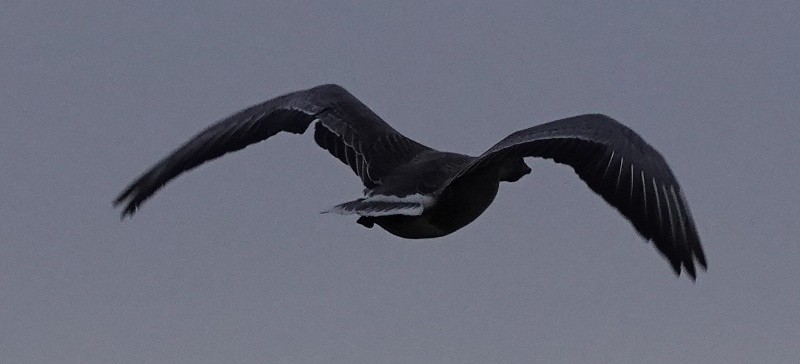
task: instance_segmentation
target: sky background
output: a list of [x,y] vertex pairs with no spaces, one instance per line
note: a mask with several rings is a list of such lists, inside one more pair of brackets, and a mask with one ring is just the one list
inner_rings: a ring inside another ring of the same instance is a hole
[[[0,23],[0,358],[7,363],[395,363],[584,362],[657,363],[795,362],[800,355],[800,195],[797,184],[800,179],[800,1],[655,2],[636,5],[587,1],[546,2],[339,2],[189,1],[1,1]],[[568,167],[541,160],[527,160],[535,172],[516,184],[503,184],[496,202],[474,223],[446,237],[424,241],[403,240],[378,229],[365,229],[352,218],[318,212],[361,195],[357,176],[315,144],[311,135],[280,135],[183,175],[157,194],[132,219],[121,222],[110,201],[139,174],[204,127],[244,107],[292,91],[330,82],[340,83],[402,133],[433,148],[476,155],[515,130],[582,113],[607,113],[637,131],[666,157],[686,193],[708,257],[709,269],[695,282],[674,276],[665,260],[620,215],[586,187]]]

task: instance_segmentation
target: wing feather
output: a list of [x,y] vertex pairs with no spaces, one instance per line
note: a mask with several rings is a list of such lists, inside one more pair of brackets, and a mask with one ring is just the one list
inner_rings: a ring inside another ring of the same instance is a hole
[[639,234],[651,241],[670,263],[678,275],[682,267],[692,279],[696,277],[695,260],[703,269],[708,265],[690,211],[679,184],[663,157],[632,130],[604,115],[588,114],[555,121],[515,132],[492,147],[454,176],[441,190],[463,177],[503,165],[508,158],[537,157],[551,159],[558,163],[570,165],[584,182],[631,222]]
[[[349,166],[359,176],[366,187],[372,188],[381,183],[380,179],[402,164],[414,158],[417,154],[430,149],[401,135],[345,89],[337,85],[329,84],[280,96],[247,108],[217,122],[195,136],[150,168],[118,195],[114,201],[114,205],[124,205],[121,217],[132,215],[140,205],[167,183],[181,174],[206,162],[266,139],[280,132],[302,134],[316,120],[315,139],[318,145]],[[393,153],[385,149],[382,141],[389,135],[394,140],[402,141],[404,148],[402,153]]]

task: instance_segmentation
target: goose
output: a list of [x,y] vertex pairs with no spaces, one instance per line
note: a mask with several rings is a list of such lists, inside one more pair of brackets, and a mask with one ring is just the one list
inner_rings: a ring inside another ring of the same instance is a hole
[[612,118],[599,114],[587,114],[565,118],[514,132],[477,157],[435,150],[406,137],[394,129],[348,91],[336,84],[325,84],[308,89],[289,93],[249,107],[217,122],[196,135],[146,171],[119,194],[113,202],[114,207],[123,205],[121,217],[132,216],[143,203],[162,187],[177,176],[206,162],[264,140],[280,132],[303,134],[314,122],[314,141],[352,169],[365,187],[363,196],[322,211],[348,215],[358,215],[357,223],[367,228],[377,225],[391,234],[408,239],[436,238],[453,233],[476,219],[494,200],[501,182],[516,182],[532,171],[523,158],[539,157],[572,167],[580,179],[631,222],[637,232],[647,241],[652,241],[678,277],[682,270],[694,281],[696,277],[695,261],[705,271],[707,263],[693,218],[681,188],[664,158],[635,132]]

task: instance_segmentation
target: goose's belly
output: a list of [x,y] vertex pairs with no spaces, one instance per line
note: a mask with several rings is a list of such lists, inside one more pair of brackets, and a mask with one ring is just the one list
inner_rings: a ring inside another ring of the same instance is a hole
[[429,215],[424,214],[420,216],[409,216],[399,215],[378,217],[374,218],[374,222],[390,233],[397,236],[408,239],[422,239],[440,237],[451,233],[431,223]]
[[438,197],[436,203],[419,216],[405,216],[399,215],[378,217],[374,218],[374,222],[390,233],[397,236],[410,239],[419,239],[440,237],[454,232],[472,222],[486,210],[496,196],[500,182],[493,178],[488,178],[483,180],[474,180],[454,186],[450,186],[445,194]]

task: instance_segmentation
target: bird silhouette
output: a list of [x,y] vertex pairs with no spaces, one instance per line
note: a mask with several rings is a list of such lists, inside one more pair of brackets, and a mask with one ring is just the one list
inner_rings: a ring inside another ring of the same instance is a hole
[[678,276],[683,269],[693,281],[696,277],[695,261],[705,270],[707,265],[696,227],[682,190],[663,157],[636,133],[610,117],[598,114],[586,114],[554,121],[514,132],[477,157],[435,150],[403,136],[341,86],[328,84],[280,96],[242,110],[208,127],[153,166],[127,187],[114,201],[114,206],[123,205],[122,217],[130,216],[161,187],[182,173],[208,161],[266,139],[280,132],[303,134],[313,122],[315,142],[351,168],[364,184],[364,196],[335,206],[325,212],[358,215],[357,223],[369,228],[377,225],[394,235],[409,239],[432,238],[447,235],[467,225],[479,216],[495,198],[500,182],[515,182],[532,171],[522,159],[529,157],[545,158],[570,166],[587,185],[630,221],[641,236],[653,242]]

